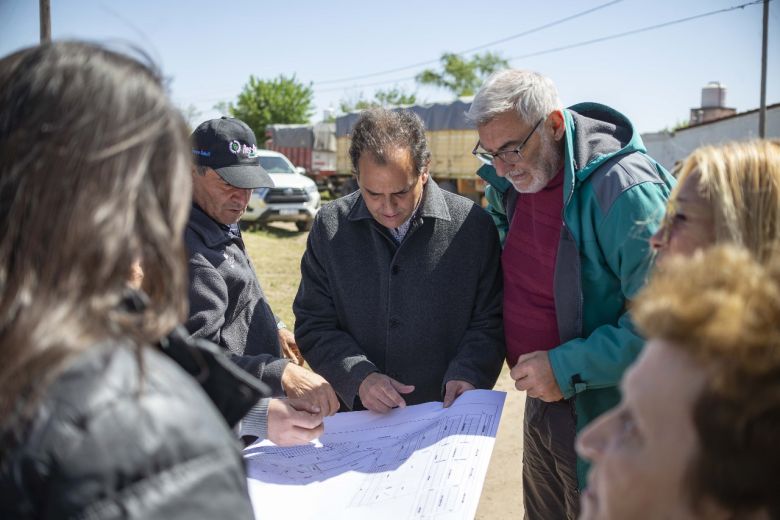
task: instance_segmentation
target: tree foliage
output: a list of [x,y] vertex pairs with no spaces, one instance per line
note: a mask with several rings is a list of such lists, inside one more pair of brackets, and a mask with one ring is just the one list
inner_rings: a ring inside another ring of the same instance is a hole
[[416,103],[416,93],[407,94],[406,91],[397,87],[392,88],[387,90],[377,90],[375,93],[375,99],[380,105],[384,107],[406,105],[412,105]]
[[394,87],[386,90],[377,90],[374,94],[373,100],[366,100],[361,93],[356,99],[343,99],[340,101],[339,108],[342,113],[346,113],[364,110],[369,108],[380,107],[386,108],[404,105],[412,105],[417,102],[416,93],[408,93],[403,89],[398,87]]
[[228,110],[230,115],[246,122],[255,133],[259,144],[263,144],[266,140],[265,133],[266,126],[272,124],[303,124],[308,123],[314,108],[312,87],[297,81],[295,75],[288,77],[281,75],[271,80],[261,80],[251,75],[249,80],[240,94],[235,104],[228,104]]
[[436,86],[447,89],[459,97],[474,95],[488,75],[494,72],[509,67],[508,61],[502,58],[496,53],[487,52],[483,54],[476,54],[469,59],[465,59],[458,54],[450,53],[444,53],[441,58],[441,70],[425,69],[414,78],[419,84]]

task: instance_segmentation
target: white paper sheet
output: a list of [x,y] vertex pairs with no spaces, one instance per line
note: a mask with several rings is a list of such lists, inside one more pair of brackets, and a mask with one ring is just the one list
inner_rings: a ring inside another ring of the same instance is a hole
[[248,471],[248,484],[256,518],[283,519],[471,519],[475,515],[505,399],[505,392],[476,390],[463,393],[449,409],[444,409],[439,401],[394,410],[385,415],[367,411],[340,413],[325,420],[325,432],[318,442],[299,447],[281,448],[267,442],[253,444],[243,451]]

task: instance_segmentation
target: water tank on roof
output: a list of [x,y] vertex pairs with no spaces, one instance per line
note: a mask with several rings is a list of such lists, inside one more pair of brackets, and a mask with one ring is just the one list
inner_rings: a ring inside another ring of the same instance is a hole
[[717,108],[726,106],[726,86],[717,81],[712,81],[702,88],[701,105],[702,108]]

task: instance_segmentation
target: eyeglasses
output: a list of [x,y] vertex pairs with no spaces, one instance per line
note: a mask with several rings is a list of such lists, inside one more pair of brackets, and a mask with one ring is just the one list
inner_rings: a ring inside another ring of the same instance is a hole
[[478,141],[471,153],[485,164],[493,165],[496,158],[500,158],[505,164],[515,164],[521,161],[523,158],[521,151],[539,126],[545,118],[542,118],[536,123],[531,131],[525,139],[515,148],[494,153],[478,150],[481,143]]

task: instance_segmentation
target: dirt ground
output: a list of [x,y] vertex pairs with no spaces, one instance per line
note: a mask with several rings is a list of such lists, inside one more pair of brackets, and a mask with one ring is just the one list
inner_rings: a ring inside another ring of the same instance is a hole
[[489,468],[486,477],[476,516],[477,520],[521,519],[523,515],[521,465],[522,461],[522,429],[525,398],[525,393],[517,391],[514,387],[513,381],[509,376],[509,369],[505,366],[494,390],[506,391],[507,395]]
[[[523,514],[521,469],[522,453],[522,424],[525,394],[515,390],[506,366],[500,376],[495,389],[508,392],[494,448],[476,516],[480,520],[521,519]],[[275,313],[292,328],[294,321],[291,308],[300,279],[300,259],[304,251],[308,233],[299,233],[291,223],[275,223],[263,231],[245,233],[244,237],[247,249],[256,267],[261,283]]]

